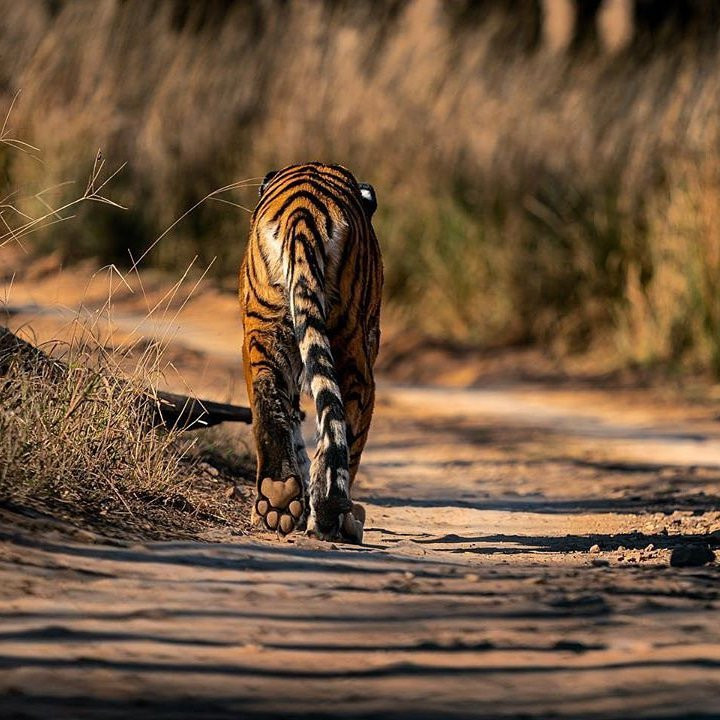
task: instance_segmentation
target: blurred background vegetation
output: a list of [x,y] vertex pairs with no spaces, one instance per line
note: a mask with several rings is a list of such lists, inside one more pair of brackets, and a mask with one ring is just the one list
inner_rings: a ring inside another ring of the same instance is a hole
[[[720,4],[714,0],[285,0],[157,0],[0,0],[0,107],[7,108],[21,90],[10,118],[12,134],[42,149],[39,158],[0,147],[0,196],[16,190],[28,207],[44,200],[56,206],[79,190],[63,182],[88,176],[98,147],[112,165],[128,164],[113,183],[112,197],[129,209],[82,205],[80,221],[52,226],[29,240],[36,252],[60,252],[66,261],[90,256],[126,265],[190,207],[215,189],[297,161],[316,159],[342,163],[376,187],[380,204],[376,224],[386,260],[387,306],[411,328],[437,340],[491,347],[537,343],[558,355],[603,351],[621,364],[647,364],[720,374],[720,42]],[[225,201],[253,208],[257,188],[247,186],[205,202],[159,242],[147,262],[163,269],[182,269],[196,254],[228,288],[234,284],[250,213]]]

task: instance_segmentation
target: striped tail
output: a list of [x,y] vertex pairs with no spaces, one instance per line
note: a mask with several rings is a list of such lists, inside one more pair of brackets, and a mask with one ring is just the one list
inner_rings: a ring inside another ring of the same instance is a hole
[[[304,384],[314,399],[316,410],[318,435],[317,446],[310,473],[310,513],[307,530],[318,530],[322,536],[335,533],[342,522],[342,514],[351,510],[348,463],[348,447],[345,412],[326,327],[325,271],[327,248],[316,229],[299,222],[294,229],[290,244],[291,262],[287,276],[291,315],[304,371]],[[337,242],[334,237],[328,242]]]

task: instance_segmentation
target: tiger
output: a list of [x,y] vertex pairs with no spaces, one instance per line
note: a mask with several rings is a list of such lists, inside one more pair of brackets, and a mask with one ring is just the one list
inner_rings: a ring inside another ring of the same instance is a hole
[[[368,435],[375,402],[374,366],[379,347],[383,268],[379,243],[371,222],[378,203],[372,185],[358,182],[349,170],[339,165],[310,162],[267,173],[259,189],[259,201],[251,217],[248,241],[240,271],[239,293],[242,311],[244,372],[253,420],[253,432],[257,458],[256,491],[252,514],[252,523],[283,537],[296,530],[321,539],[362,543],[365,514],[363,507],[351,501],[351,491]],[[311,395],[315,406],[317,431],[315,453],[310,464],[301,430],[300,394]]]

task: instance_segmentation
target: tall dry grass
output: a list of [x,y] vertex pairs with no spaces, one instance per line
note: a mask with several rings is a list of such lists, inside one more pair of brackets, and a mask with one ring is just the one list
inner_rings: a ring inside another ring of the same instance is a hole
[[[16,183],[48,186],[76,175],[90,147],[100,146],[113,161],[128,163],[117,198],[129,211],[84,207],[82,221],[37,237],[40,249],[61,248],[70,257],[96,254],[115,261],[137,256],[167,226],[211,190],[291,162],[315,158],[341,162],[376,185],[380,202],[377,223],[387,265],[387,298],[408,323],[438,337],[484,344],[540,342],[561,354],[601,346],[619,360],[720,369],[715,282],[715,204],[720,96],[717,42],[675,41],[665,27],[661,47],[633,46],[614,56],[558,54],[534,45],[536,19],[521,11],[501,13],[502,4],[418,0],[373,2],[157,2],[106,0],[93,3],[0,0],[1,85],[9,95],[22,88],[16,116],[18,131],[45,150],[44,166],[24,157],[0,155],[0,166]],[[184,266],[197,252],[204,264],[217,255],[214,271],[232,278],[242,252],[248,213],[218,199],[253,207],[255,189],[245,188],[203,204],[157,246],[151,260],[163,266]]]

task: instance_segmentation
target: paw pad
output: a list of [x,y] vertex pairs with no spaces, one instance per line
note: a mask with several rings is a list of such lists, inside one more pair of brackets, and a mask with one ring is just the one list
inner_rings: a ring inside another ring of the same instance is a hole
[[258,485],[258,495],[255,505],[256,516],[260,519],[268,530],[275,531],[282,536],[287,535],[295,529],[304,515],[303,493],[300,481],[294,475],[282,480],[276,480],[266,476]]

